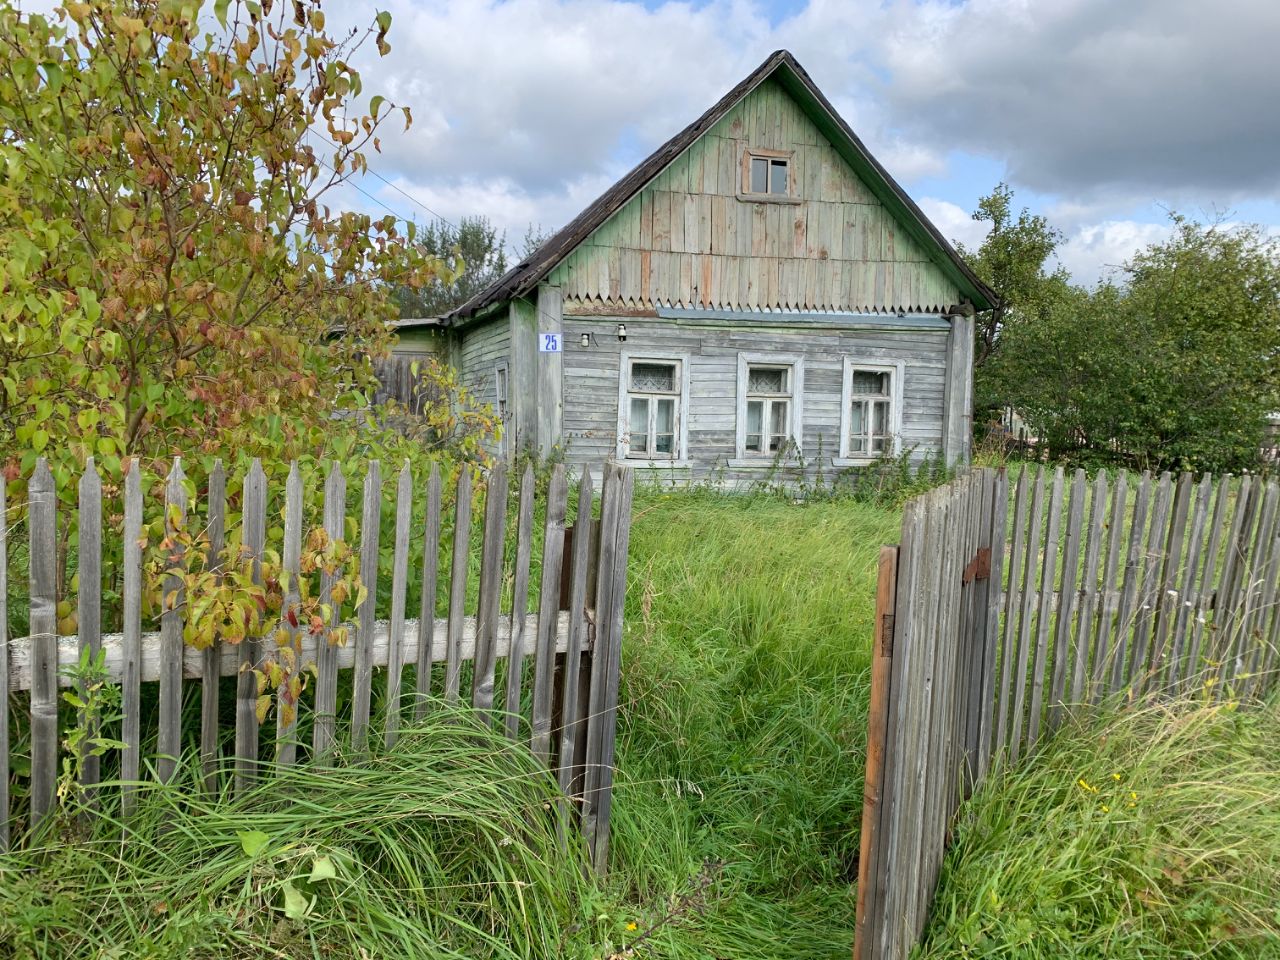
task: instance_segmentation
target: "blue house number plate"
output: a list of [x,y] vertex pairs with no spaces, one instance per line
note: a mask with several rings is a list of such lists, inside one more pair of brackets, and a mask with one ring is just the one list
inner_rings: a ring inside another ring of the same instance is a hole
[[541,333],[539,336],[539,352],[550,353],[558,353],[562,352],[563,346],[562,334],[558,333]]

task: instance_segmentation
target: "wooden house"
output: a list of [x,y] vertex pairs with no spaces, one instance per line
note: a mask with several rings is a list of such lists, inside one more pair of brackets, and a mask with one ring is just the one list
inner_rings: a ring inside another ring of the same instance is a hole
[[974,311],[991,307],[995,297],[855,135],[791,54],[780,50],[508,273],[443,319],[401,323],[402,337],[446,353],[473,394],[492,403],[507,427],[499,453],[559,454],[573,464],[612,458],[694,480],[715,469],[736,482],[760,477],[779,464],[837,470],[900,454],[944,456],[952,464],[969,456]]

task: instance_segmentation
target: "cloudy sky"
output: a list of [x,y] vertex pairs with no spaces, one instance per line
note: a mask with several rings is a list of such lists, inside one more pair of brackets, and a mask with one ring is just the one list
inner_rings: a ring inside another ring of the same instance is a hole
[[[978,199],[1002,179],[1012,184],[1018,201],[1047,216],[1066,236],[1060,259],[1082,283],[1095,280],[1143,245],[1168,235],[1167,210],[1280,226],[1280,2],[1272,0],[732,0],[681,2],[603,0],[381,0],[393,14],[390,56],[361,55],[365,88],[413,107],[415,124],[407,134],[388,135],[370,166],[387,181],[367,176],[353,203],[422,220],[429,209],[453,220],[465,214],[485,214],[517,243],[530,223],[557,228],[663,141],[692,120],[777,48],[791,49],[856,131],[948,236],[972,244],[981,240],[981,227],[968,218]],[[340,17],[358,18],[365,4],[343,2]]]

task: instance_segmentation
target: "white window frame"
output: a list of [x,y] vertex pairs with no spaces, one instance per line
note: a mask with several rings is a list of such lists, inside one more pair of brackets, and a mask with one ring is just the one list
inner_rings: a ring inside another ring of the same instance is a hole
[[[687,354],[652,352],[635,353],[624,351],[620,353],[616,451],[616,459],[632,466],[672,467],[688,466],[688,431],[690,362]],[[629,455],[629,407],[631,368],[634,362],[645,363],[676,363],[679,388],[675,425],[677,433],[672,458],[651,458]]]
[[[900,454],[902,449],[902,434],[905,361],[866,360],[845,356],[843,366],[841,402],[839,456],[833,459],[833,466],[858,466],[871,464]],[[851,425],[852,382],[854,371],[891,374],[891,405],[889,423],[891,434],[890,449],[883,454],[855,453],[850,451],[849,433]]]
[[777,453],[746,451],[746,417],[750,366],[789,367],[790,393],[788,430],[792,443],[784,455],[783,462],[793,462],[802,451],[803,435],[804,357],[794,354],[743,352],[738,354],[735,445],[735,458],[729,462],[729,467],[767,467],[777,459]]

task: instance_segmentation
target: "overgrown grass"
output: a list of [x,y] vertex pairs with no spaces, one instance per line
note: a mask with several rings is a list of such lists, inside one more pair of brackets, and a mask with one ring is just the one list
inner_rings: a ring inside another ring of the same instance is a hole
[[1280,768],[1275,755],[1280,736],[1280,707],[1274,702],[1260,710],[1236,710],[1223,706],[1144,709],[1076,726],[1049,743],[1043,754],[1009,779],[993,780],[963,812],[954,845],[947,858],[923,957],[1098,958],[1280,958]]
[[710,864],[715,878],[702,911],[691,910],[647,943],[653,957],[839,957],[850,949],[865,749],[866,703],[876,557],[880,544],[897,539],[898,513],[847,500],[797,505],[777,496],[729,497],[696,493],[640,496],[633,533],[614,833],[614,883],[621,898],[639,904],[641,926]]

